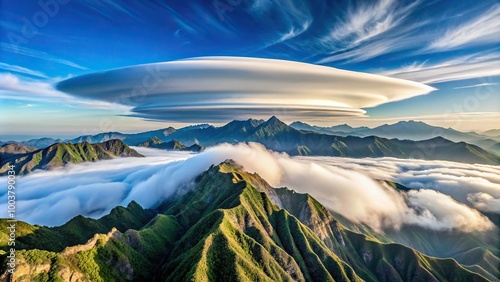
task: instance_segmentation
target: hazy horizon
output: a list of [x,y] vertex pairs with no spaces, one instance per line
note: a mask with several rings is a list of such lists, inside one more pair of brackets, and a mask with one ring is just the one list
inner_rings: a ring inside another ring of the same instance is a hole
[[[30,139],[50,138],[66,140],[75,138],[86,135],[96,135],[102,133],[113,132],[117,132],[125,134],[129,134],[140,133],[152,130],[158,130],[170,127],[176,128],[177,129],[190,126],[199,125],[205,123],[196,123],[184,124],[176,123],[177,127],[171,125],[171,123],[165,123],[164,127],[158,126],[151,129],[137,130],[123,130],[103,131],[87,132],[83,135],[82,132],[66,133],[51,133],[29,134],[0,134],[0,141],[6,142],[9,141],[14,141],[18,142],[32,140]],[[401,122],[407,122],[411,121],[415,122],[419,122],[421,121],[409,120],[401,120],[396,122],[390,123],[382,123],[376,126],[354,125],[349,124],[349,122],[343,123],[337,123],[329,125],[320,125],[321,123],[317,124],[310,122],[305,122],[312,126],[328,127],[342,125],[346,125],[350,126],[354,128],[365,127],[372,129],[382,125],[392,125]],[[218,127],[223,126],[228,123],[218,123],[216,124],[208,124]],[[474,132],[480,134],[488,130],[483,131],[461,131],[465,133],[470,132]],[[500,130],[498,127],[489,129],[490,130]],[[437,126],[426,122],[425,123],[432,126]],[[299,119],[293,122],[301,122]],[[292,122],[285,122],[290,125]],[[246,120],[244,119],[235,119],[238,120]],[[459,130],[452,128],[453,129],[459,131]]]

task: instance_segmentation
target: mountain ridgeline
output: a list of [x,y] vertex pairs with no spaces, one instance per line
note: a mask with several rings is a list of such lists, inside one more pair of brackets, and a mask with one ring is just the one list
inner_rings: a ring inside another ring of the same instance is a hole
[[[485,277],[464,267],[452,259],[439,259],[427,256],[403,245],[392,243],[383,243],[376,238],[352,231],[343,226],[327,209],[309,195],[296,193],[285,188],[274,189],[257,174],[249,174],[231,160],[215,165],[197,177],[191,189],[161,204],[155,211],[145,210],[133,202],[126,208],[116,208],[109,215],[97,220],[76,217],[61,227],[49,228],[20,223],[19,248],[17,252],[17,270],[11,278],[16,281],[242,281],[488,281]],[[3,227],[0,232],[0,248],[3,252],[2,259],[6,258],[8,235]],[[4,262],[1,278],[9,279]],[[101,234],[92,235],[89,229]]]
[[117,157],[143,157],[143,156],[120,140],[115,139],[100,143],[92,144],[86,142],[73,144],[69,143],[56,143],[51,145],[46,148],[37,150],[33,148],[20,145],[8,144],[2,146],[3,151],[0,151],[0,175],[6,174],[10,165],[15,165],[15,171],[17,175],[22,175],[37,169],[51,169],[62,166],[69,163],[80,163],[90,161],[94,161],[111,159]]
[[[63,142],[70,143],[85,141],[90,143],[106,141],[110,138],[116,138],[131,146],[139,146],[162,149],[176,150],[200,151],[207,147],[223,143],[256,142],[263,144],[268,149],[293,155],[332,156],[360,158],[369,157],[391,157],[409,159],[444,160],[468,163],[475,163],[496,165],[500,164],[500,156],[482,148],[487,147],[495,151],[500,148],[496,139],[483,139],[488,137],[464,133],[448,129],[434,127],[418,122],[401,122],[397,124],[371,129],[365,127],[359,128],[354,128],[344,125],[327,128],[312,126],[298,122],[293,123],[289,126],[273,116],[268,121],[251,119],[242,121],[233,121],[221,127],[216,127],[205,124],[175,129],[171,127],[163,129],[133,134],[124,134],[116,132],[103,133],[92,136],[84,136]],[[440,136],[436,136],[436,131],[455,140],[468,139],[481,146],[463,142],[454,142]],[[36,140],[22,142],[23,146],[37,144]],[[422,137],[432,137],[422,141]]]
[[[245,142],[257,142],[262,144],[268,149],[280,152],[285,152],[291,155],[333,156],[361,158],[366,157],[383,157],[412,158],[432,160],[445,160],[469,163],[500,164],[500,157],[477,146],[462,142],[456,143],[440,137],[421,141],[390,139],[374,136],[363,137],[349,136],[338,136],[297,130],[287,125],[274,116],[267,121],[250,119],[245,121],[233,121],[221,127],[205,127],[175,130],[169,130],[167,135],[164,130],[161,135],[156,138],[163,142],[168,142],[176,140],[185,144],[201,144],[206,147],[226,142],[230,143]],[[129,138],[128,136],[122,140],[129,145],[138,145],[151,138],[138,142],[139,138],[137,134]]]
[[500,155],[500,135],[495,136],[496,131],[492,130],[480,134],[473,132],[461,132],[453,129],[434,126],[429,125],[425,123],[409,120],[411,121],[401,121],[390,125],[386,124],[374,128],[362,127],[353,128],[345,124],[329,127],[312,126],[302,122],[293,122],[290,126],[298,130],[313,132],[324,134],[342,136],[356,136],[360,137],[375,136],[393,139],[421,141],[431,139],[438,137],[442,137],[454,142],[466,142],[480,147]]

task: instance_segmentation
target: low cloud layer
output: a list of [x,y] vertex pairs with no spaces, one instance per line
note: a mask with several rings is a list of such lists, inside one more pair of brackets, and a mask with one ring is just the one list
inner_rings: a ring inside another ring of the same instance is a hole
[[312,161],[333,167],[337,167],[352,171],[359,172],[369,176],[374,179],[380,179],[391,180],[413,189],[428,189],[437,191],[450,196],[455,200],[468,206],[484,212],[500,213],[500,167],[496,166],[475,164],[468,164],[444,161],[411,160],[411,161],[393,158],[379,158],[375,159],[367,158],[363,159],[341,158],[319,157],[301,157],[296,159],[306,162]]
[[[445,230],[480,231],[492,228],[493,224],[476,209],[480,207],[492,199],[478,194],[474,206],[470,207],[445,194],[447,190],[442,188],[443,193],[428,189],[423,189],[402,193],[372,180],[376,169],[383,173],[374,178],[393,178],[396,159],[380,162],[380,167],[376,168],[373,160],[373,170],[351,169],[355,166],[364,167],[355,162],[361,160],[337,158],[291,158],[284,154],[272,153],[259,144],[251,143],[234,145],[222,144],[195,155],[184,152],[170,152],[151,149],[137,148],[147,158],[126,158],[67,166],[59,170],[35,173],[20,178],[18,185],[18,219],[33,223],[48,225],[60,225],[78,214],[94,217],[100,217],[117,205],[125,205],[134,200],[144,207],[154,207],[166,199],[189,188],[193,179],[212,164],[221,162],[227,159],[233,159],[250,172],[256,172],[269,182],[274,187],[286,186],[299,192],[309,193],[330,209],[355,222],[367,224],[377,230],[388,227],[397,228],[405,224],[413,224],[436,230]],[[461,170],[453,168],[462,164],[446,163],[451,166],[447,175],[462,174]],[[412,168],[407,167],[406,175],[411,169],[416,176],[420,165],[417,160],[413,166],[404,160]],[[333,162],[352,164],[344,168],[333,164]],[[7,210],[5,204],[0,204],[0,210],[3,214]],[[439,165],[429,161],[427,166],[432,168]],[[6,194],[0,197],[1,203],[6,203]],[[475,171],[485,175],[485,182],[489,176],[483,172]],[[500,168],[484,167],[495,170]],[[485,189],[477,192],[486,193]]]
[[133,116],[149,119],[190,122],[222,122],[237,118],[264,118],[278,114],[285,119],[289,117],[306,121],[322,119],[334,116],[359,116],[366,112],[361,109],[429,93],[435,89],[429,86],[411,81],[290,61],[239,57],[203,57],[167,62],[133,66],[75,77],[61,82],[56,87],[61,91],[80,97],[129,106]]

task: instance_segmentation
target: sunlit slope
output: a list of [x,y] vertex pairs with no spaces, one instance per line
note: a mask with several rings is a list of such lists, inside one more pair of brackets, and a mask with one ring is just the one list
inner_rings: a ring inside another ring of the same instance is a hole
[[[40,279],[51,280],[75,278],[86,281],[110,281],[114,280],[157,281],[215,280],[220,281],[417,281],[486,281],[483,277],[467,270],[451,259],[434,259],[400,244],[383,244],[377,239],[347,230],[323,206],[310,196],[283,189],[275,190],[256,174],[249,174],[230,160],[209,169],[197,177],[189,192],[161,205],[155,217],[141,228],[134,226],[139,220],[132,216],[129,224],[133,229],[128,230],[122,225],[119,230],[109,228],[107,235],[95,235],[85,244],[56,250],[31,243],[31,250],[18,251],[18,271],[14,277],[16,281]],[[134,210],[143,216],[150,216],[148,211],[131,204],[126,210]],[[121,224],[112,218],[98,225],[108,227]],[[26,225],[26,229],[41,227]],[[57,230],[49,229],[52,233],[57,234]]]
[[141,157],[143,156],[131,148],[120,140],[116,139],[101,143],[91,144],[86,142],[73,144],[69,143],[56,143],[46,148],[22,154],[10,155],[12,156],[0,159],[0,175],[4,174],[9,170],[9,166],[14,165],[16,174],[21,175],[25,174],[37,169],[49,169],[59,167],[69,163],[80,163],[84,162],[111,159],[115,157]]

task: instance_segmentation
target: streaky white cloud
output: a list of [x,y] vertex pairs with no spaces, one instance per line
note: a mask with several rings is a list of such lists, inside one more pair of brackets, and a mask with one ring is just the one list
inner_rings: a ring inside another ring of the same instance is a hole
[[474,88],[478,87],[491,86],[497,85],[500,83],[481,83],[479,84],[470,85],[457,87],[453,88],[455,89],[461,89]]
[[472,45],[478,45],[488,43],[500,42],[500,4],[495,4],[488,10],[481,15],[468,21],[461,25],[449,29],[430,44],[429,49],[432,50],[449,50]]
[[[280,18],[284,20],[286,27],[284,27],[290,31],[282,33],[278,39],[265,47],[266,48],[270,46],[284,42],[293,38],[307,31],[311,25],[314,19],[309,7],[306,3],[299,1],[284,0],[279,2],[267,1],[273,3],[274,7],[274,11],[278,12]],[[258,11],[256,18],[260,16],[259,10],[262,10],[262,8],[255,8],[257,6],[259,6],[258,2],[263,2],[262,0],[254,2],[254,10]],[[268,4],[267,10],[270,8]]]
[[326,53],[331,54],[317,61],[318,65],[332,62],[343,61],[349,63],[353,63],[365,61],[376,57],[394,52],[413,48],[416,44],[426,40],[419,34],[415,34],[416,30],[430,23],[430,20],[423,20],[418,22],[406,23],[405,20],[411,13],[415,9],[422,3],[419,0],[407,5],[403,5],[399,2],[391,0],[385,0],[369,4],[365,3],[350,7],[344,17],[334,21],[334,25],[331,32],[320,39],[319,42],[327,48]]
[[135,20],[140,22],[141,20],[137,11],[119,1],[94,1],[90,0],[89,3],[91,4],[86,7],[103,16],[116,21],[122,20],[124,16]]
[[23,67],[17,65],[13,65],[5,63],[0,62],[0,69],[3,70],[11,72],[15,72],[29,75],[44,78],[48,78],[46,75],[41,72],[33,70]]
[[[431,64],[427,64],[426,62],[413,64],[410,68],[406,66],[397,69],[381,71],[377,72],[378,74],[421,82],[422,83],[429,84],[485,77],[500,75],[500,68],[497,67],[500,63],[500,53],[492,53],[487,56],[468,55],[455,58],[442,62]],[[485,84],[481,86],[491,86],[494,84]]]
[[[17,187],[24,192],[18,194],[17,211],[18,219],[33,223],[49,225],[59,225],[79,214],[96,218],[108,213],[116,205],[125,205],[134,200],[144,207],[149,208],[155,207],[166,199],[180,195],[193,188],[192,182],[194,178],[213,164],[217,164],[227,159],[233,159],[251,173],[256,172],[275,187],[286,186],[296,191],[311,194],[328,208],[355,222],[367,224],[378,231],[384,228],[398,228],[405,224],[413,224],[435,230],[483,231],[493,228],[493,224],[485,217],[472,208],[458,203],[450,197],[437,192],[421,190],[406,194],[384,185],[378,183],[365,174],[335,166],[325,165],[312,159],[308,162],[268,151],[262,145],[254,143],[236,145],[224,144],[209,148],[201,153],[193,155],[185,152],[173,152],[150,149],[136,148],[140,153],[146,154],[147,158],[123,158],[68,166],[52,171],[36,172],[18,179]],[[6,216],[6,195],[4,190],[0,196],[0,216]]]
[[44,52],[17,45],[12,44],[3,42],[0,42],[0,49],[4,52],[8,52],[26,56],[40,59],[61,64],[80,69],[85,70],[89,69],[83,66],[82,66],[70,61],[54,56]]
[[337,24],[329,36],[333,39],[339,41],[349,40],[354,44],[358,44],[380,34],[389,30],[396,25],[401,18],[395,16],[396,12],[396,7],[397,2],[393,0],[383,0],[375,2],[374,4],[359,5],[357,8],[350,6],[344,19],[344,20]]
[[307,31],[311,25],[312,21],[308,20],[304,21],[301,26],[293,26],[293,25],[289,27],[289,31],[285,33],[280,34],[279,38],[269,44],[266,44],[263,48],[259,49],[262,50],[274,45],[284,42],[297,36]]
[[415,82],[309,64],[290,61],[239,57],[203,57],[160,63],[134,66],[79,76],[60,82],[56,87],[62,91],[80,97],[131,106],[133,115],[149,119],[187,121],[221,122],[238,118],[262,118],[277,114],[285,118],[289,116],[306,120],[313,118],[328,118],[332,116],[362,115],[365,108],[429,93],[435,88]]

